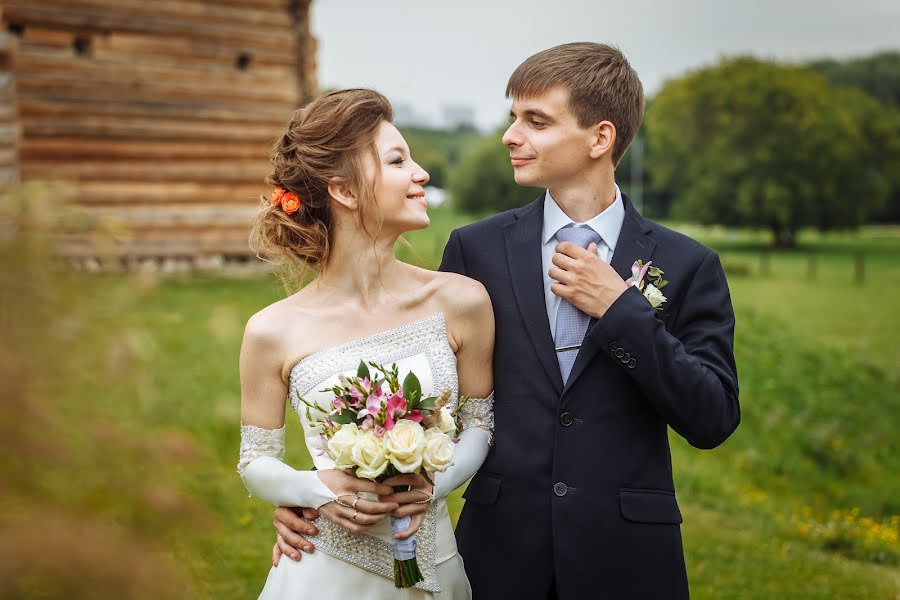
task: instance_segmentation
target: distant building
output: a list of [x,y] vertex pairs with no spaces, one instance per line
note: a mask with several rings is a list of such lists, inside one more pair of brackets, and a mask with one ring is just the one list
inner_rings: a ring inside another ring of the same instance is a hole
[[463,128],[476,129],[476,116],[474,107],[467,105],[444,105],[442,108],[442,128],[452,130]]
[[433,122],[431,118],[417,111],[412,104],[403,102],[392,102],[394,113],[394,123],[400,127],[410,127],[429,128],[433,127]]

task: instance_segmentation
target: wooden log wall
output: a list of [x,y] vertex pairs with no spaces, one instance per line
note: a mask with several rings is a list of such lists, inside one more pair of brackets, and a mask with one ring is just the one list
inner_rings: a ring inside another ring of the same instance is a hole
[[18,153],[19,133],[15,78],[12,66],[12,58],[15,48],[15,39],[4,32],[0,32],[0,194],[4,191],[18,179]]
[[[308,26],[310,0],[3,0],[0,10],[7,38],[15,38],[13,67],[0,75],[0,170],[4,177],[16,156],[19,177],[62,182],[72,190],[93,231],[61,235],[60,248],[67,256],[82,257],[109,254],[133,261],[134,257],[171,257],[248,256],[247,234],[269,166],[267,153],[292,111],[315,94],[315,44]],[[126,232],[97,243],[97,225],[111,222]],[[11,79],[15,79],[15,94],[8,93]],[[7,142],[19,139],[16,152]],[[13,126],[18,126],[22,134],[16,139]],[[11,109],[7,95],[18,104]]]

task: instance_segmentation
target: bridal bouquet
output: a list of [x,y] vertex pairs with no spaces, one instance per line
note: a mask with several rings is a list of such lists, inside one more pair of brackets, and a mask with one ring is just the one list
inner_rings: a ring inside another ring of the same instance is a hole
[[[335,461],[335,469],[352,469],[358,477],[381,482],[394,475],[414,473],[421,474],[432,484],[429,473],[445,471],[452,464],[456,437],[460,430],[456,416],[465,399],[461,397],[454,412],[446,405],[452,393],[448,390],[439,397],[423,398],[419,379],[410,372],[400,385],[397,364],[387,368],[372,362],[360,362],[356,377],[340,376],[340,384],[326,390],[335,395],[327,410],[298,396],[305,406],[308,422],[319,425],[322,450]],[[396,588],[408,588],[423,580],[415,555],[416,540],[414,535],[406,540],[394,540],[394,577]],[[412,518],[391,516],[391,528],[394,533],[406,530]],[[395,491],[407,491],[401,487]]]

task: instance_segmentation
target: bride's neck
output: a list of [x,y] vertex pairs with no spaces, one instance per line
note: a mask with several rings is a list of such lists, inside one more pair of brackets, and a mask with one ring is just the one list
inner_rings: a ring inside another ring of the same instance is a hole
[[371,310],[393,298],[391,282],[397,283],[404,264],[396,259],[394,255],[395,237],[380,236],[374,241],[368,236],[336,236],[332,245],[327,265],[312,284],[319,290],[343,304],[347,302],[358,305],[361,310]]

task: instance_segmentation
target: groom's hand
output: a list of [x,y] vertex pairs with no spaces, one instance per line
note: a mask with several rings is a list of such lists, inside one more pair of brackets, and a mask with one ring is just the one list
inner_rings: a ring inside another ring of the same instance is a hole
[[277,532],[276,543],[273,548],[272,560],[273,566],[277,567],[283,554],[287,555],[295,561],[299,561],[301,557],[300,551],[311,553],[315,550],[313,544],[299,534],[314,536],[318,534],[318,530],[313,524],[306,522],[317,519],[319,514],[315,509],[307,508],[298,508],[276,507],[273,523]]
[[600,318],[627,288],[625,281],[607,264],[597,256],[597,244],[591,243],[586,250],[572,242],[561,242],[556,247],[556,252],[552,258],[553,265],[548,272],[549,276],[558,282],[551,285],[551,292],[566,300],[583,312],[595,318]]

